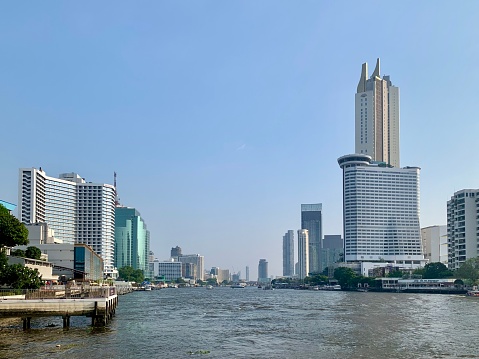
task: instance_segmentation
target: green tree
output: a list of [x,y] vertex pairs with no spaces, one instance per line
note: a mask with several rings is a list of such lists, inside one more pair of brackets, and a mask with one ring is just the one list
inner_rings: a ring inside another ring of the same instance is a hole
[[357,276],[355,272],[350,268],[344,267],[339,267],[334,270],[334,277],[337,281],[338,279],[338,284],[343,288],[348,288],[354,287],[354,281]]
[[394,278],[401,278],[405,275],[404,274],[402,271],[398,270],[396,270],[389,272],[387,275],[387,277]]
[[28,231],[24,224],[20,222],[17,218],[10,214],[8,210],[4,206],[0,205],[0,247],[14,247],[18,245],[28,245]]
[[33,259],[40,260],[42,253],[40,249],[34,246],[29,246],[28,248],[27,246],[25,253],[25,257]]
[[11,256],[22,257],[26,257],[25,251],[20,249],[14,249],[16,250],[11,250],[10,254]]
[[439,279],[448,277],[452,277],[453,275],[452,271],[448,270],[446,266],[442,263],[438,262],[432,262],[434,263],[429,263],[424,266],[422,273],[423,278],[426,279]]
[[130,281],[134,282],[139,283],[143,282],[144,278],[143,270],[139,269],[134,269],[134,268],[130,266],[126,266],[119,269],[119,277],[124,280],[126,281]]
[[460,266],[454,273],[454,277],[465,280],[469,282],[473,285],[477,284],[479,277],[479,257],[478,257],[468,259],[463,263]]
[[217,278],[213,277],[212,278],[208,278],[206,281],[207,285],[217,286],[218,285]]
[[0,282],[12,288],[17,289],[38,289],[42,284],[42,280],[37,269],[32,269],[24,266],[20,264],[14,264],[6,267],[4,271],[0,275]]

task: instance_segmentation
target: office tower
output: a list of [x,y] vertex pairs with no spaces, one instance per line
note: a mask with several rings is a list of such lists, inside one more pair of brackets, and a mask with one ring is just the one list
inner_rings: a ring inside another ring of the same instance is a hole
[[399,88],[392,85],[389,75],[381,78],[380,71],[380,60],[377,59],[375,70],[368,80],[368,66],[366,62],[362,66],[362,70],[360,79],[355,97],[355,152],[359,154],[365,154],[371,156],[373,161],[381,161],[396,167],[400,167],[399,140]]
[[356,261],[363,262],[384,261],[419,266],[423,260],[419,220],[419,167],[396,168],[381,162],[373,162],[371,156],[363,154],[353,154],[340,157],[337,162],[343,170],[343,224],[345,247],[345,261],[349,262]]
[[421,235],[423,247],[423,252],[426,260],[430,263],[440,262],[448,266],[447,227],[446,225],[436,225],[423,228],[421,228]]
[[322,240],[321,251],[321,272],[323,273],[325,269],[331,267],[335,263],[343,261],[344,247],[344,243],[341,235],[324,235]]
[[113,186],[108,184],[97,184],[87,182],[76,173],[65,173],[56,178],[47,176],[42,169],[28,168],[19,169],[19,201],[20,205],[18,216],[23,223],[30,223],[45,222],[55,233],[55,237],[65,243],[83,243],[88,245],[103,259],[105,275],[110,276],[114,275],[115,208],[115,190]]
[[294,231],[289,229],[283,237],[283,276],[294,276]]
[[309,247],[310,249],[309,240],[309,234],[307,229],[299,229],[298,232],[298,270],[296,274],[299,279],[303,279],[308,275],[310,271],[309,266],[310,261],[309,258]]
[[204,256],[200,256],[199,254],[191,254],[187,255],[182,255],[178,257],[178,261],[184,263],[190,263],[195,264],[196,267],[193,279],[198,280],[204,280]]
[[268,262],[265,260],[267,259],[261,259],[259,260],[258,269],[258,282],[269,282],[268,273]]
[[145,275],[147,275],[149,268],[150,238],[150,234],[144,221],[140,214],[135,208],[125,207],[115,207],[115,267],[120,268],[127,266],[142,270]]
[[447,203],[447,225],[448,255],[449,269],[453,270],[457,269],[468,259],[477,257],[479,254],[478,246],[479,240],[478,230],[479,206],[479,189],[463,189],[455,193]]
[[322,234],[322,206],[321,202],[316,204],[301,204],[301,229],[308,229],[309,249],[309,272],[315,273],[320,272],[320,254]]
[[173,257],[178,257],[182,255],[182,251],[181,247],[177,246],[172,248],[171,249],[171,253],[170,257],[175,258]]
[[249,282],[250,278],[249,270],[249,266],[246,266],[246,281]]

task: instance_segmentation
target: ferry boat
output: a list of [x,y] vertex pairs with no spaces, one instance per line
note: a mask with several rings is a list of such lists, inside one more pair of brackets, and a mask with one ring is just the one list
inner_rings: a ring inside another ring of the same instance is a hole
[[475,297],[479,297],[479,290],[471,290],[467,292],[466,295],[466,296]]

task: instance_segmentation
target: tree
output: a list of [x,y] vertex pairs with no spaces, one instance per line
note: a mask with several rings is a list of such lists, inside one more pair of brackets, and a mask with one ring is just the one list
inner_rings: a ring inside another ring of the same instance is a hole
[[12,250],[10,253],[11,256],[20,257],[26,257],[25,251],[20,249],[14,249],[16,250]]
[[218,285],[217,278],[213,277],[212,278],[208,278],[206,281],[207,285],[217,286]]
[[355,283],[354,282],[355,277],[357,277],[356,273],[350,268],[344,267],[339,267],[334,270],[334,278],[337,279],[339,284],[342,288],[353,287]]
[[25,253],[25,257],[33,259],[40,260],[42,253],[40,249],[34,246],[29,246],[28,248],[27,246]]
[[422,274],[424,279],[439,279],[448,277],[452,277],[453,275],[452,271],[448,270],[446,266],[442,263],[438,262],[432,262],[434,263],[429,263],[424,266]]
[[143,270],[139,269],[134,269],[134,268],[130,266],[126,266],[119,269],[119,277],[126,281],[130,281],[134,282],[139,283],[143,282],[144,278]]
[[479,277],[479,257],[477,257],[468,259],[463,263],[460,266],[454,273],[454,277],[469,281],[473,285],[477,284]]
[[42,284],[42,280],[37,269],[32,269],[24,266],[20,264],[14,264],[6,267],[5,270],[0,273],[0,282],[14,289],[38,289]]
[[20,222],[17,218],[10,214],[8,210],[4,206],[0,205],[0,247],[14,247],[18,245],[28,245],[28,231],[24,224]]

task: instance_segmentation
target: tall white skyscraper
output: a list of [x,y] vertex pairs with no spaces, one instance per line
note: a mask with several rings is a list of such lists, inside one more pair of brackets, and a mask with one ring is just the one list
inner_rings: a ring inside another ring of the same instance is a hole
[[479,189],[463,189],[455,193],[447,203],[447,232],[449,263],[449,269],[455,270],[468,259],[477,257],[479,254],[479,233],[478,229],[479,207]]
[[370,156],[363,154],[353,154],[340,157],[338,161],[339,165],[343,170],[343,219],[345,250],[344,256],[346,261],[384,261],[413,266],[419,266],[423,260],[419,216],[419,167],[396,168],[381,162],[373,162]]
[[47,176],[42,169],[28,168],[21,168],[19,172],[19,220],[26,223],[46,222],[50,228],[54,230],[56,238],[68,243],[83,243],[88,245],[104,260],[104,270],[106,275],[112,275],[114,271],[115,215],[115,190],[112,185],[88,183],[76,173],[65,173],[56,178]]
[[298,263],[297,276],[299,279],[303,279],[308,276],[309,270],[309,237],[307,229],[301,229],[297,231],[298,235]]
[[289,229],[283,237],[283,276],[294,276],[294,231]]
[[362,70],[360,79],[355,97],[355,152],[359,154],[365,154],[371,156],[374,161],[378,161],[385,162],[395,167],[400,167],[399,132],[400,117],[399,112],[399,88],[392,85],[389,76],[380,77],[380,61],[378,57],[374,72],[368,80],[368,66],[366,62],[362,66]]

